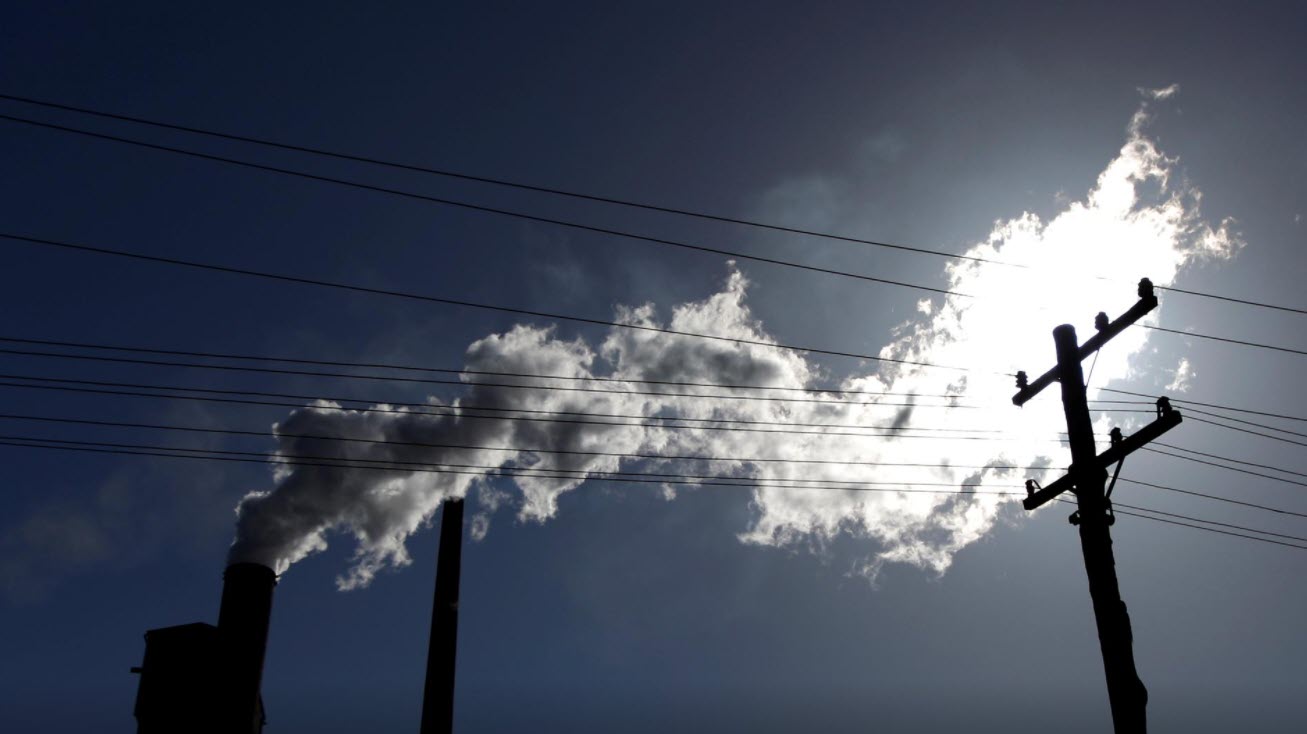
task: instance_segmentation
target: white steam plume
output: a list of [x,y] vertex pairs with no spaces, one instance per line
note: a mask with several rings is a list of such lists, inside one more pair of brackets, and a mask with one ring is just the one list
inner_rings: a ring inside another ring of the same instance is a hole
[[[920,319],[882,349],[880,356],[968,368],[964,373],[891,365],[843,379],[840,390],[920,394],[916,408],[867,403],[904,403],[904,398],[857,396],[835,403],[794,403],[475,387],[450,404],[552,411],[876,426],[1002,430],[998,441],[836,436],[481,419],[423,414],[397,408],[392,412],[341,411],[314,404],[293,412],[276,427],[280,453],[357,460],[559,468],[590,474],[622,470],[769,478],[898,483],[938,482],[981,489],[1015,490],[1027,473],[988,467],[1007,465],[1064,466],[1068,460],[1055,435],[1063,426],[1059,400],[1050,394],[1018,411],[1006,401],[1014,389],[1009,374],[1023,368],[1035,376],[1053,364],[1051,326],[1068,321],[1087,331],[1094,311],[1117,313],[1135,302],[1133,281],[1144,276],[1165,285],[1195,258],[1228,258],[1241,244],[1226,222],[1212,228],[1199,217],[1199,192],[1171,175],[1176,165],[1145,136],[1146,106],[1132,118],[1126,143],[1086,195],[1046,223],[1031,213],[1002,223],[966,254],[1026,267],[963,260],[947,268],[947,288],[973,297],[950,296],[920,305]],[[520,497],[510,497],[479,475],[292,465],[278,467],[274,490],[248,494],[239,505],[238,532],[230,557],[272,565],[278,572],[326,545],[331,531],[352,532],[357,544],[351,569],[337,581],[342,590],[366,586],[380,569],[408,564],[405,539],[433,516],[442,499],[482,487],[481,498],[493,507],[514,500],[521,520],[545,521],[556,512],[558,497],[585,480],[514,476]],[[871,540],[860,569],[870,577],[886,562],[903,562],[942,574],[956,552],[991,530],[1007,497],[968,493],[954,495],[763,488],[752,490],[753,520],[738,532],[745,542],[769,545],[807,543],[820,547],[842,533]],[[599,345],[557,339],[551,329],[520,325],[471,344],[466,361],[468,370],[801,388],[821,382],[821,372],[799,353],[612,327]],[[746,306],[747,279],[733,269],[721,293],[675,307],[664,325],[651,305],[618,309],[620,321],[760,341],[772,339]],[[584,455],[418,447],[401,443],[518,447],[584,452],[864,461],[864,465],[675,461]],[[1130,328],[1099,355],[1092,380],[1098,385],[1130,375],[1131,358],[1143,349],[1148,332]],[[935,409],[944,402],[924,395],[960,394],[959,402],[985,409]],[[372,439],[391,443],[342,442],[295,438],[291,434]],[[867,466],[878,461],[936,465],[922,468]],[[1129,282],[1094,279],[1106,270],[1128,274]],[[485,534],[486,516],[473,518],[474,536]]]

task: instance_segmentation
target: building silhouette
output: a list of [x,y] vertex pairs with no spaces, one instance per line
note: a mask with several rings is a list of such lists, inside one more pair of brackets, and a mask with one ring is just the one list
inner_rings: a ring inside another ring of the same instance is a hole
[[146,631],[146,649],[141,667],[132,669],[141,676],[134,709],[139,734],[190,732],[197,734],[260,734],[266,721],[260,688],[276,576],[272,569],[255,563],[237,563],[227,566],[217,626],[199,622]]

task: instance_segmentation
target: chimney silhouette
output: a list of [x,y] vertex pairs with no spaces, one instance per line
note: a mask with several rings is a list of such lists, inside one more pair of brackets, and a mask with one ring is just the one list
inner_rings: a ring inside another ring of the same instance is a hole
[[265,721],[260,689],[276,575],[272,569],[255,563],[233,563],[225,571],[218,627],[200,622],[147,631],[144,663],[132,671],[141,675],[135,708],[139,734],[260,734]]
[[224,701],[222,709],[230,715],[231,731],[260,732],[263,724],[263,711],[260,690],[271,612],[273,589],[276,584],[276,575],[272,569],[256,563],[235,563],[228,566],[224,574],[224,586],[218,620],[218,637],[221,643]]

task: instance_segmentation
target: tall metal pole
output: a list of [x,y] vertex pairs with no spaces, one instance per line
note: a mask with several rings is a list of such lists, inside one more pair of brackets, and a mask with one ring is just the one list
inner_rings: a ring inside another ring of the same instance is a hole
[[443,504],[437,568],[421,722],[421,734],[448,734],[452,733],[458,608],[464,502],[461,498],[450,498]]
[[1114,729],[1117,734],[1143,734],[1146,730],[1147,691],[1136,671],[1132,648],[1133,638],[1127,609],[1120,595],[1110,534],[1108,506],[1104,493],[1106,472],[1097,459],[1081,364],[1081,354],[1074,327],[1064,324],[1054,329],[1058,369],[1072,459],[1071,471],[1079,508],[1072,522],[1077,522],[1104,664]]

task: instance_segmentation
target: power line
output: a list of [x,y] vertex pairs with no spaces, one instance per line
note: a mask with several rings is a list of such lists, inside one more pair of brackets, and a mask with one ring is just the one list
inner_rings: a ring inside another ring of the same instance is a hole
[[1198,455],[1242,465],[1266,469],[1296,476],[1307,477],[1307,472],[1302,472],[1260,463],[1246,461],[1167,444],[1156,440],[1153,445],[1161,446],[1170,449]]
[[11,95],[0,94],[0,98],[29,104],[218,138],[373,165],[510,188],[681,216],[864,245],[907,251],[953,259],[990,263],[1023,268],[1028,266],[978,257],[951,253],[924,248],[765,223],[721,215],[541,186],[399,162],[280,142],[101,111]]
[[832,460],[792,458],[689,455],[681,454],[646,454],[627,452],[612,452],[517,446],[494,446],[408,441],[316,434],[289,433],[279,430],[274,434],[267,431],[213,428],[167,424],[81,419],[20,414],[0,414],[0,419],[7,420],[122,428],[130,428],[266,438],[286,438],[422,448],[572,455],[636,459],[744,463],[770,463],[812,465],[933,468],[931,469],[1010,470],[1042,471],[1050,468],[1041,465],[1021,466],[996,464],[976,465],[937,463]]
[[[48,377],[43,375],[0,374],[0,380],[24,380],[108,387],[195,392],[228,395],[248,395],[311,401],[383,404],[403,407],[432,408],[451,410],[472,410],[490,412],[516,412],[537,414],[628,419],[675,421],[697,423],[716,423],[829,428],[860,428],[868,430],[897,430],[890,426],[863,426],[856,424],[840,424],[722,418],[704,418],[634,414],[597,413],[580,411],[562,411],[467,404],[442,406],[424,402],[400,401],[385,398],[309,395],[263,391],[211,388]],[[920,430],[941,431],[963,431],[989,433],[1002,432],[986,429],[929,428]],[[888,407],[905,406],[910,404],[880,404]],[[956,406],[960,408],[975,409],[971,406]],[[954,406],[935,406],[949,409]],[[902,430],[919,430],[906,427]]]
[[[1024,466],[993,464],[984,465],[948,464],[926,464],[922,462],[813,460],[809,458],[661,455],[657,453],[629,453],[522,447],[489,447],[485,445],[452,444],[361,438],[354,436],[333,436],[318,434],[291,434],[279,431],[274,436],[267,431],[236,430],[232,428],[213,428],[161,423],[137,423],[117,421],[97,421],[93,419],[61,418],[32,415],[0,414],[0,420],[118,428],[134,428],[213,435],[252,436],[263,438],[316,440],[373,445],[392,445],[409,448],[455,449],[459,451],[487,451],[521,453],[546,453],[550,455],[628,458],[636,460],[730,462],[734,464],[776,464],[846,466],[869,466],[899,468],[989,470],[1001,471],[1010,470],[1049,471],[1051,466],[1036,465]],[[1302,513],[1180,488],[1161,486],[1122,477],[1120,481],[1203,498],[1286,515],[1307,517],[1307,513]]]
[[1222,423],[1208,419],[1195,416],[1191,416],[1192,420],[1230,430],[1274,440],[1300,446],[1307,446],[1307,442],[1297,441],[1287,438],[1264,433]]
[[[552,385],[508,383],[364,374],[357,374],[234,365],[223,365],[97,355],[86,355],[0,348],[0,354],[28,357],[32,357],[213,370],[393,382],[451,385],[463,387],[489,387],[532,390],[654,396],[662,397],[799,403],[850,406],[899,406],[977,408],[981,406],[917,404],[913,403],[887,403],[872,401],[861,401],[723,394],[687,393],[629,389],[613,389]],[[958,395],[924,395],[912,393],[881,393],[898,396],[955,399]]]
[[1143,324],[1139,324],[1140,328],[1183,336],[1192,337],[1221,342],[1300,355],[1307,355],[1307,350],[1303,350],[1292,348],[1246,341],[1232,338],[1216,336]]
[[[1130,516],[1214,533],[1293,548],[1307,550],[1307,546],[1302,546],[1282,541],[1223,530],[1215,528],[1162,518],[1125,510],[1116,510],[1113,514]],[[1066,504],[1074,505],[1076,502],[1059,497],[1056,501]]]
[[[243,390],[51,377],[42,375],[0,374],[0,380],[24,380],[41,383],[53,383],[139,389],[280,398],[314,402],[360,403],[381,404],[402,407],[457,411],[505,412],[602,418],[673,421],[696,423],[806,427],[811,428],[844,428],[887,431],[883,434],[848,434],[828,433],[824,435],[888,435],[904,437],[901,431],[960,432],[1002,434],[1001,430],[942,427],[904,427],[898,430],[894,426],[820,423],[730,418],[706,418],[633,414],[598,413],[580,411],[564,411],[466,404],[442,406],[424,402],[402,401],[387,398],[311,395],[241,389]],[[897,407],[984,410],[978,406],[920,405],[908,403],[879,403],[874,405],[884,407]],[[0,386],[21,387],[37,387],[19,383],[0,383]],[[1105,410],[1097,412],[1141,412],[1137,411]],[[946,439],[970,437],[941,436],[936,438]],[[357,412],[361,408],[346,408]],[[169,394],[158,397],[176,397]],[[605,424],[610,425],[636,425],[632,424]],[[297,403],[297,407],[309,407]]]
[[[0,119],[27,125],[80,135],[259,170],[413,199],[436,204],[589,232],[781,266],[970,299],[973,295],[950,290],[784,260],[645,235],[467,202],[428,195],[232,158],[18,117],[0,114]],[[1307,351],[1140,324],[1142,328],[1265,349],[1307,355]],[[1225,300],[1254,304],[1240,299],[1221,298]],[[1280,310],[1296,310],[1285,307]]]
[[[560,391],[705,399],[791,402],[850,407],[884,407],[926,409],[957,409],[980,410],[999,408],[965,404],[895,403],[868,401],[849,401],[726,395],[607,389],[545,385],[532,385],[348,374],[223,365],[200,364],[168,361],[38,352],[0,348],[0,354],[87,360],[146,365],[337,378],[442,384],[464,387],[488,387],[548,391]],[[868,429],[927,431],[964,431],[972,433],[1003,433],[996,429],[962,429],[914,426],[898,429],[891,425],[855,426]],[[721,419],[673,418],[675,420],[725,422],[758,422]],[[1150,413],[1146,410],[1100,409],[1096,412],[1117,412]],[[49,379],[42,377],[13,376],[0,375],[0,379]],[[841,424],[820,424],[786,423],[801,426],[835,426]],[[393,402],[386,400],[376,401],[346,398],[350,402]],[[164,386],[148,386],[152,389],[192,389]],[[462,405],[468,409],[482,409],[472,405]],[[139,385],[114,384],[118,386],[143,387]],[[608,416],[602,417],[638,417],[628,415]]]
[[1250,421],[1207,411],[1196,408],[1186,408],[1187,414],[1197,414],[1254,427],[1300,437],[1307,438],[1307,433],[1292,430],[1267,424]]
[[[105,118],[302,153],[467,181],[655,212],[862,245],[905,251],[957,260],[970,261],[1027,269],[1027,265],[906,245],[751,220],[706,212],[580,192],[437,168],[288,143],[115,113],[14,95],[0,94],[0,99]],[[1187,295],[1306,315],[1307,309],[1297,308],[1168,286],[1154,286],[1158,289]]]
[[1162,455],[1220,468],[1248,475],[1265,478],[1284,483],[1302,486],[1307,486],[1307,482],[1303,482],[1253,471],[1225,465],[1218,463],[1180,454],[1176,454],[1149,448],[1152,452]]
[[[349,408],[323,405],[306,405],[299,403],[197,395],[178,395],[55,385],[0,382],[1,387],[163,399],[294,408],[329,411],[441,416],[481,420],[493,420],[611,426],[625,426],[672,430],[704,430],[737,432],[875,438],[974,441],[1000,441],[1004,439],[992,436],[909,435],[893,433],[871,433],[752,428],[736,426],[693,425],[666,425],[587,420],[570,418],[539,418],[524,416],[476,415],[458,412],[464,408],[454,407],[444,408],[445,412],[439,412],[442,407],[425,404],[412,404],[429,410],[411,410],[374,406]],[[474,410],[512,412],[551,413],[546,411],[506,408],[482,408]],[[260,394],[251,392],[225,391],[196,388],[156,388],[239,394]],[[60,380],[56,378],[21,378],[51,382],[58,381],[97,384],[92,381]],[[701,419],[659,418],[647,415],[643,420],[711,420]],[[555,412],[566,415],[598,416],[602,414],[572,413]],[[1050,442],[1064,443],[1066,439],[1049,439]]]
[[[331,360],[316,358],[225,353],[79,342],[0,336],[0,342],[5,342],[148,354],[311,365],[368,369],[380,369],[431,373],[593,382],[608,382],[658,385],[678,387],[702,387],[737,390],[779,391],[838,395],[924,397],[951,399],[966,397],[960,393],[928,394],[901,392],[850,390],[819,387],[799,387],[644,379],[631,377],[578,376],[430,367],[406,364]],[[1124,403],[1152,405],[1152,401],[1118,401]]]
[[1137,480],[1119,477],[1119,481],[1160,490],[1167,491],[1228,503],[1279,514],[1307,518],[1307,513],[1298,512],[1290,510],[1204,493]]
[[1158,286],[1154,287],[1161,290],[1193,296],[1218,300],[1274,310],[1300,314],[1307,314],[1307,309],[1297,308],[1257,301],[1196,291],[1169,286]]
[[1277,533],[1223,522],[1196,518],[1189,516],[1154,509],[1135,506],[1117,502],[1112,502],[1113,506],[1138,511],[1149,512],[1154,514],[1188,521],[1197,522],[1275,537],[1307,543],[1307,537]]
[[1236,537],[1298,549],[1307,550],[1307,546],[1302,546],[1269,538],[1258,537],[1239,533],[1152,516],[1142,514],[1125,510],[1119,510],[1114,513],[1120,515],[1126,515],[1161,522],[1168,524]]
[[[359,362],[162,349],[21,338],[0,336],[0,342],[9,342],[190,357],[340,366],[355,368],[374,368],[437,373],[540,379],[703,387],[734,390],[786,391],[816,394],[929,398],[955,401],[966,396],[960,393],[933,394],[910,392],[845,390],[836,389],[653,380],[620,377],[578,376],[424,367],[386,363]],[[905,403],[864,402],[844,400],[811,400],[740,395],[721,395],[649,391],[556,387],[545,385],[506,384],[472,381],[436,380],[377,375],[289,370],[138,359],[6,349],[0,348],[0,354],[115,362],[121,363],[310,376],[468,386],[482,386],[660,396],[822,404],[852,406],[879,406],[908,407]],[[914,408],[942,408],[985,409],[992,406],[950,404],[942,405],[912,403]],[[1088,402],[1100,404],[1153,405],[1153,400],[1096,400]],[[1099,409],[1095,412],[1151,412],[1144,410]]]
[[[440,469],[467,469],[502,472],[499,476],[521,476],[533,478],[586,479],[592,478],[636,477],[658,481],[665,479],[751,482],[747,486],[808,489],[829,489],[863,491],[898,491],[881,487],[951,487],[950,493],[984,486],[978,483],[817,479],[737,476],[731,475],[642,472],[596,469],[571,469],[533,466],[529,467],[458,463],[311,455],[181,447],[128,443],[60,439],[43,437],[0,435],[0,441],[17,441],[113,448],[176,452],[188,455],[251,456],[267,459],[274,463],[289,461],[333,462],[332,466],[391,471],[426,471]],[[1016,496],[1016,492],[986,490],[974,493]]]
[[[966,465],[943,463],[858,461],[744,457],[726,457],[632,453],[455,444],[363,438],[348,436],[259,431],[150,423],[141,423],[28,415],[0,414],[0,420],[170,431],[174,432],[266,438],[293,439],[419,448],[573,455],[638,460],[789,464],[796,465],[823,465],[845,467],[878,467],[1012,471],[1048,471],[1051,467],[1040,465],[1017,466],[1000,464]],[[1122,477],[1120,481],[1281,514],[1307,518],[1307,514],[1209,494],[1133,480]],[[820,480],[787,480],[792,481],[824,481]]]
[[[246,161],[33,120],[1,114],[0,119],[45,128],[260,170],[414,199],[442,205],[607,235],[816,272],[966,298],[975,297],[970,294],[873,276],[671,240],[493,207],[437,197]],[[1142,328],[1252,347],[1306,355],[1307,351],[1141,324]],[[166,258],[153,257],[77,245],[74,249],[198,267],[195,263]],[[4,237],[45,245],[70,247],[70,244],[0,233]],[[1220,297],[1227,301],[1270,306],[1240,299]],[[309,283],[309,279],[272,276],[296,282]],[[198,266],[228,272],[238,272],[238,269]],[[267,274],[243,270],[242,274],[271,277]],[[915,363],[885,358],[873,358],[910,364]],[[454,303],[448,299],[435,299],[428,297],[423,299]],[[378,289],[351,288],[379,293]],[[1281,310],[1300,311],[1286,307],[1274,307]],[[812,349],[804,349],[814,353],[830,353]],[[468,303],[457,303],[461,305],[486,308]],[[327,285],[323,282],[312,282],[316,285]],[[1183,293],[1198,294],[1194,290]]]
[[[1178,397],[1169,397],[1172,403],[1187,405],[1192,405],[1248,414],[1257,415],[1301,422],[1307,422],[1307,417],[1302,417],[1252,409],[1234,407],[1226,405],[1204,402]],[[1105,392],[1147,398],[1155,398],[1156,396],[1140,392],[1103,387],[1098,390]]]
[[[519,476],[563,480],[588,479],[588,476],[565,476],[529,474],[534,470],[521,468],[484,466],[474,470],[435,464],[424,466],[383,466],[349,463],[358,460],[297,458],[254,452],[230,452],[200,449],[194,449],[36,438],[20,438],[0,436],[0,445],[31,448],[58,449],[104,453],[153,456],[165,458],[231,461],[251,463],[374,471],[514,477]],[[674,484],[766,488],[937,494],[975,494],[1016,496],[1021,493],[993,490],[959,489],[923,489],[912,483],[903,483],[901,487],[858,487],[802,486],[764,484],[749,478],[721,477],[703,480],[669,475],[665,478],[639,478],[599,471],[594,473],[596,480],[656,484]],[[577,469],[574,474],[588,475],[592,473]]]
[[[186,454],[119,448],[100,448],[88,445],[72,445],[34,442],[45,439],[35,439],[30,442],[0,440],[0,446],[123,455],[146,456],[186,460],[215,461],[372,470],[396,471],[385,467],[353,466],[342,464],[307,462],[292,460],[279,460],[274,457],[260,458],[233,456]],[[960,490],[916,489],[910,485],[900,488],[870,488],[851,489],[827,487],[796,487],[790,486],[772,487],[744,482],[721,482],[700,480],[642,479],[631,477],[600,477],[598,481],[650,484],[663,484],[701,486],[726,486],[748,488],[810,489],[842,491],[881,491],[891,493],[924,493],[957,495],[980,494],[1008,496],[1021,496],[1020,492],[1004,492],[967,489]],[[1257,536],[1243,534],[1122,510],[1117,513],[1268,543],[1306,550],[1307,547]],[[401,471],[444,474],[457,474],[479,476],[510,476],[481,471],[453,469],[426,469],[408,468]],[[561,480],[575,479],[579,477],[552,477]],[[1058,497],[1059,502],[1073,503]],[[1194,519],[1198,522],[1217,523]],[[1251,531],[1268,534],[1263,531]]]
[[[680,331],[662,327],[625,323],[488,304],[428,295],[270,272],[183,259],[33,237],[0,231],[0,237],[29,244],[156,263],[307,285],[449,305],[582,323],[706,339],[799,352],[852,358],[963,372],[977,371],[969,368],[833,350],[787,345],[764,341]],[[1192,332],[1184,332],[1141,324],[1136,324],[1143,328],[1303,354],[1307,352],[1205,335]],[[1009,373],[983,370],[992,375],[1013,376]]]
[[902,359],[824,349],[786,345],[766,341],[680,331],[668,328],[565,315],[379,288],[248,269],[223,266],[209,263],[71,243],[0,232],[0,237],[26,243],[83,252],[251,277],[434,303],[581,323],[711,340],[740,345],[755,346],[797,352],[844,357],[963,372],[976,371],[969,368],[948,366]]
[[[974,296],[960,292],[856,273],[660,238],[612,229],[432,196],[246,161],[64,126],[0,114],[0,119],[45,128],[260,170],[414,199],[442,205],[613,236],[776,265],[941,294],[969,298]],[[1307,351],[1140,324],[1142,328],[1265,349],[1307,355]],[[195,263],[166,258],[149,257],[101,248],[78,246],[78,250],[133,257],[196,267]],[[6,237],[44,245],[69,247],[69,243],[61,243],[9,234],[0,234]],[[237,272],[237,269],[209,267],[227,272]],[[307,283],[308,279],[292,278],[296,282]],[[449,299],[426,299],[449,303]],[[1253,303],[1237,299],[1221,298],[1225,300]],[[371,292],[381,292],[376,289],[365,289]],[[244,270],[245,275],[256,274]]]
[[752,261],[940,294],[971,298],[969,294],[885,278],[689,243],[549,217],[424,194],[242,160],[60,125],[0,114],[0,119],[23,124],[111,141],[274,173],[412,199],[434,204],[576,230]]
[[[783,477],[740,477],[725,475],[643,472],[630,472],[610,470],[566,469],[547,467],[515,467],[444,462],[426,462],[392,459],[378,459],[298,454],[256,452],[125,443],[56,439],[41,437],[0,435],[0,441],[29,441],[109,448],[183,452],[187,454],[260,457],[275,462],[290,461],[336,462],[347,468],[412,471],[424,471],[434,469],[471,469],[504,472],[506,476],[519,476],[573,479],[636,477],[658,481],[662,479],[685,480],[737,481],[758,482],[748,486],[789,488],[842,489],[865,491],[897,491],[893,489],[877,489],[873,487],[954,487],[954,491],[982,487],[980,483],[923,482],[817,479],[799,479]],[[1281,534],[1119,503],[1114,503],[1118,506],[1188,520],[1307,542],[1307,538]],[[978,493],[1017,496],[1017,492],[999,492],[987,491]],[[791,484],[813,485],[809,486],[786,486]],[[787,484],[769,484],[780,481]]]

